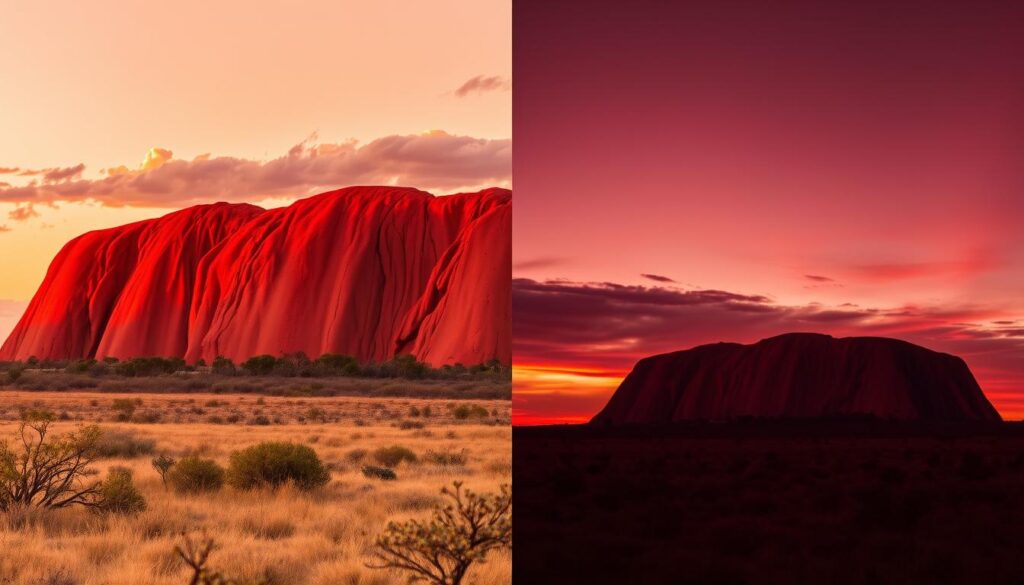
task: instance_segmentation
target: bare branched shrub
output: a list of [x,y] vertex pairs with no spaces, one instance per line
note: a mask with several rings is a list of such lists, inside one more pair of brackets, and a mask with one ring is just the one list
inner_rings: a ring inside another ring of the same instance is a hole
[[167,475],[170,470],[175,464],[175,459],[165,454],[160,454],[160,455],[152,459],[151,463],[153,468],[157,471],[161,478],[164,489],[167,490]]
[[511,508],[511,490],[506,484],[499,494],[479,494],[462,488],[462,482],[454,482],[454,490],[445,488],[441,491],[450,501],[435,510],[430,521],[410,520],[401,523],[391,522],[383,534],[378,537],[372,555],[375,561],[366,566],[381,569],[397,569],[409,573],[409,581],[425,581],[433,585],[460,585],[473,562],[483,563],[491,550],[511,547],[512,531]]
[[90,474],[89,467],[95,458],[95,447],[101,435],[100,429],[94,424],[63,435],[50,435],[50,419],[21,421],[14,443],[0,442],[0,511],[7,511],[18,507],[61,508],[74,505],[96,506],[100,500],[99,482],[85,481]]
[[[182,534],[182,544],[175,547],[175,552],[189,568],[193,572],[188,585],[247,585],[242,582],[225,576],[209,567],[209,558],[215,547],[214,540],[204,533],[201,537],[196,539],[187,534]],[[251,585],[264,585],[260,580]]]

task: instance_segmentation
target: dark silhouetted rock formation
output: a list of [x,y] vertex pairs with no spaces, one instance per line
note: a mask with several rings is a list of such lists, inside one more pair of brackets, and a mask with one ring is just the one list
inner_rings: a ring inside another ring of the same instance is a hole
[[956,356],[936,352],[900,340],[871,337],[835,338],[821,334],[795,333],[770,338],[750,345],[720,343],[700,346],[692,349],[640,359],[592,424],[661,423],[690,420],[726,420],[746,417],[803,418],[869,414],[881,418],[911,420],[1000,420],[998,413],[984,395],[965,362]]

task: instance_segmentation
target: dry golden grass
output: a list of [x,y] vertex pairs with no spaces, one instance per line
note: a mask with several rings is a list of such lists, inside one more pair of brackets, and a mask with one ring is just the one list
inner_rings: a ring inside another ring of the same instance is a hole
[[[389,521],[428,515],[432,506],[441,501],[440,488],[460,479],[476,491],[497,491],[501,484],[511,483],[511,427],[488,420],[454,421],[446,400],[339,398],[296,399],[265,397],[260,409],[285,423],[266,426],[197,423],[188,417],[212,416],[181,413],[186,422],[154,424],[111,423],[110,393],[3,393],[7,422],[0,422],[0,437],[12,437],[18,423],[11,420],[20,408],[44,408],[78,414],[87,422],[103,420],[102,428],[156,440],[156,450],[176,457],[196,451],[225,465],[231,452],[265,440],[297,441],[312,446],[332,471],[332,482],[325,488],[306,494],[290,488],[272,491],[240,492],[228,488],[211,495],[180,496],[165,490],[147,455],[132,459],[104,459],[98,467],[102,474],[112,464],[130,467],[149,507],[136,517],[99,516],[81,508],[0,516],[0,581],[17,585],[59,584],[92,585],[179,585],[187,582],[186,571],[173,552],[181,531],[206,530],[218,543],[210,564],[225,574],[247,579],[264,578],[270,585],[354,585],[404,582],[402,575],[364,567],[373,539]],[[350,454],[392,445],[406,446],[420,456],[420,462],[399,464],[397,482],[365,479]],[[207,410],[255,407],[256,396],[206,396],[130,395],[143,400],[144,407],[171,411],[162,420],[174,420],[175,408],[197,404]],[[474,570],[467,582],[476,585],[497,585],[511,583],[511,553],[499,553]],[[422,459],[426,451],[463,451],[469,456],[464,466],[441,466]],[[296,423],[296,415],[313,405],[328,411],[328,423]],[[507,401],[472,401],[502,416],[510,408]],[[421,409],[429,404],[435,416],[409,418],[411,407]],[[401,429],[396,423],[408,419],[426,423],[423,429]],[[78,421],[63,421],[53,425],[60,432],[77,427]],[[210,400],[225,401],[225,406],[202,406]]]

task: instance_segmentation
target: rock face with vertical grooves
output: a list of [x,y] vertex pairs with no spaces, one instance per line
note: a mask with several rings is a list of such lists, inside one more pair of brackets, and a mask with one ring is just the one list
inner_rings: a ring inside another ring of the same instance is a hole
[[835,338],[821,334],[793,333],[766,339],[754,344],[718,343],[651,357],[639,361],[601,412],[594,417],[591,424],[664,423],[691,420],[728,420],[742,417],[805,418],[851,415],[872,415],[880,418],[908,420],[1001,420],[963,360],[955,356],[936,352],[896,339],[872,337]]
[[433,365],[483,363],[494,359],[510,363],[511,192],[499,189],[440,197],[406,187],[351,187],[304,199],[284,208],[266,210],[250,205],[213,204],[193,207],[151,220],[86,234],[68,243],[55,259],[25,314],[0,351],[0,359],[171,356],[210,361],[219,354],[239,361],[255,355],[303,352],[312,357],[337,352],[368,361],[380,361],[406,353]]

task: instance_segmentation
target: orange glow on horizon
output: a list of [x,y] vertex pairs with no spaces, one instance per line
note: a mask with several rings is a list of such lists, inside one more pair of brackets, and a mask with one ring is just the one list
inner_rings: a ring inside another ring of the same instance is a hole
[[[589,421],[604,405],[628,373],[628,369],[605,369],[587,365],[561,364],[513,364],[513,426],[526,426],[572,424],[583,424]],[[1024,421],[1024,399],[1012,380],[985,377],[985,372],[976,372],[979,384],[987,398],[1006,421]],[[534,408],[529,405],[531,396],[545,399],[544,408]],[[578,402],[578,398],[586,398],[592,407],[584,412]]]
[[516,386],[516,391],[523,391],[527,393],[548,393],[552,387],[561,389],[567,385],[572,385],[585,392],[595,389],[615,389],[629,370],[601,369],[588,366],[525,364],[513,364],[513,382]]
[[587,422],[620,384],[629,370],[596,368],[592,366],[577,366],[565,364],[513,364],[513,426],[524,426],[562,424],[579,424]]

